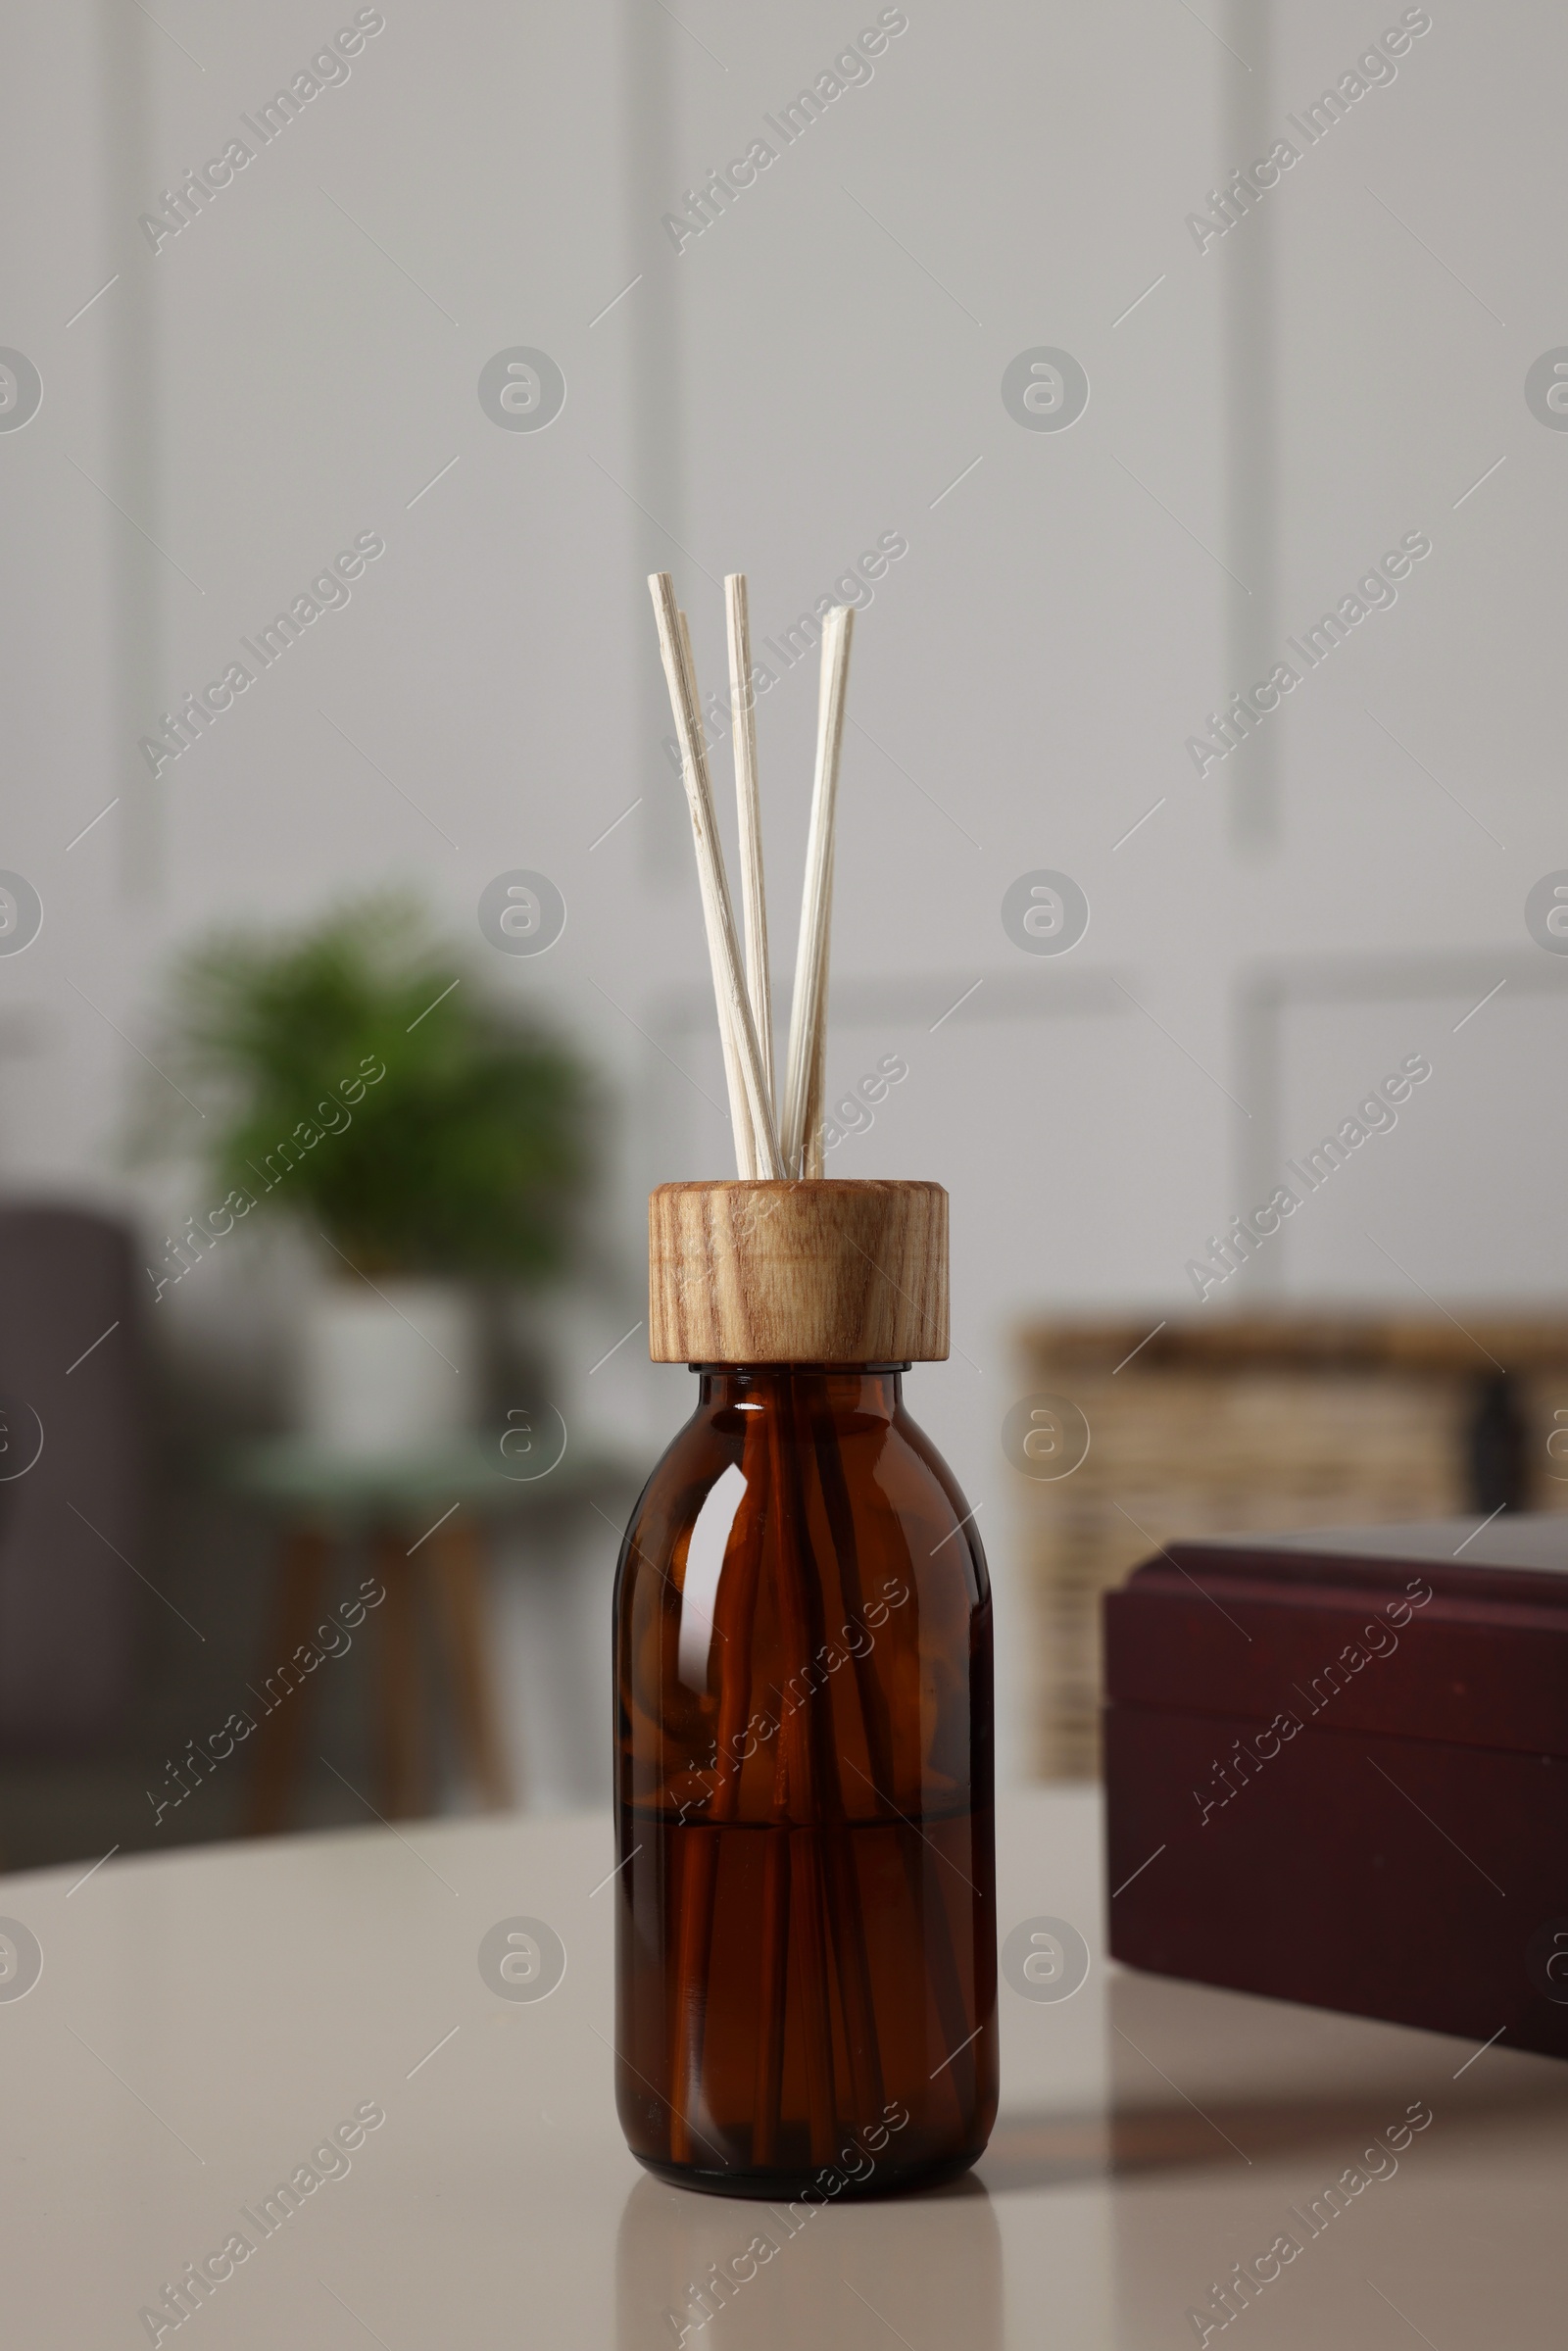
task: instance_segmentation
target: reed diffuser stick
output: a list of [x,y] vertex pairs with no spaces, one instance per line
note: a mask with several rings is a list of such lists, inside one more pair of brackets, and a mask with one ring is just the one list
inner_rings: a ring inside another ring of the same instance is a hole
[[[826,1026],[825,1007],[826,982],[824,973],[823,993],[824,1010],[817,1023],[808,1083],[802,1173],[805,1178],[818,1180],[823,1177],[825,1160],[824,1120]],[[831,926],[832,881],[830,872],[828,888],[827,928]]]
[[[794,1440],[794,1376],[786,1372],[779,1379],[769,1418],[770,1459],[775,1491],[775,1601],[792,1670],[786,1685],[800,1685],[804,1702],[789,1708],[777,1733],[772,1816],[784,1826],[788,1856],[788,1900],[768,1922],[778,1945],[764,1957],[764,1978],[786,1978],[793,1946],[799,1991],[809,2148],[815,2164],[832,2159],[836,2107],[829,1975],[836,1949],[818,1837],[811,1823],[820,1801],[836,1788],[835,1766],[823,1712],[826,1693],[812,1688],[809,1667],[820,1645],[814,1641],[809,1601],[809,1541],[804,1481]],[[764,2131],[777,2130],[771,2105],[760,2116]]]
[[682,771],[692,822],[721,1036],[731,1036],[739,1064],[740,1090],[730,1104],[740,1172],[781,1181],[785,1174],[743,971],[725,869],[715,822],[695,676],[683,643],[680,614],[668,573],[650,576],[660,647],[682,754]]
[[[795,977],[782,1119],[781,1150],[789,1174],[804,1174],[811,1135],[813,1079],[824,1054],[819,1033],[825,1021],[837,791],[854,615],[854,608],[836,607],[829,612],[822,641],[816,761]],[[815,1125],[819,1130],[821,1078],[817,1078]]]
[[[714,897],[703,883],[699,866],[706,934],[719,1013],[718,1025],[738,1174],[745,1180],[756,1180],[761,1171],[759,1144],[741,1064],[740,1048],[734,1023],[724,1021],[719,992],[723,948],[718,936]],[[683,609],[678,613],[681,656],[687,690],[693,707],[701,708],[688,621]]]
[[730,574],[725,577],[726,612],[746,967],[749,996],[769,1097],[776,1109],[768,943],[756,736],[756,698],[753,686],[747,581],[744,574]]

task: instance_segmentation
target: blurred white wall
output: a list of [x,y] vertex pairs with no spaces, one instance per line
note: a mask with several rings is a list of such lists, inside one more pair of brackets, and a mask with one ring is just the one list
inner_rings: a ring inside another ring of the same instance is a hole
[[[1556,709],[1568,442],[1526,406],[1526,369],[1564,338],[1558,113],[1568,24],[1539,0],[1449,0],[1315,144],[1287,127],[1402,14],[1352,0],[1293,12],[1252,0],[1103,0],[1097,7],[912,0],[868,69],[788,145],[766,123],[880,16],[848,0],[589,0],[570,11],[392,0],[341,77],[265,145],[241,125],[356,17],[351,7],[64,1],[12,11],[0,174],[12,235],[0,338],[39,369],[43,406],[0,444],[6,525],[6,866],[41,895],[42,934],[0,965],[0,1178],[127,1198],[118,1139],[169,950],[220,918],[289,920],[384,882],[413,882],[491,964],[495,985],[568,1021],[626,1094],[604,1316],[637,1313],[641,1198],[651,1182],[727,1166],[697,902],[643,575],[675,572],[708,687],[722,682],[721,574],[746,568],[757,634],[776,638],[869,551],[902,540],[858,621],[836,900],[834,1094],[891,1053],[909,1068],[829,1171],[937,1176],[953,1191],[956,1353],[909,1393],[982,1511],[1007,1624],[1013,1488],[997,1434],[1017,1390],[1008,1333],[1052,1307],[1195,1308],[1184,1264],[1404,1053],[1431,1056],[1432,1082],[1243,1282],[1368,1298],[1562,1296],[1560,965],[1525,930],[1529,888],[1567,860]],[[182,757],[152,777],[137,742],[365,531],[386,552]],[[1237,752],[1198,772],[1186,742],[1410,532],[1432,550]],[[777,963],[788,974],[809,774],[814,666],[803,661],[765,695],[760,715]],[[269,1301],[239,1249],[160,1311],[238,1381]],[[565,935],[537,961],[485,950],[474,909],[486,883],[514,866],[546,871],[567,901]],[[1003,930],[1003,894],[1037,868],[1071,874],[1093,916],[1069,956],[1024,955]],[[547,430],[503,430],[477,397],[485,363],[516,346],[548,353],[567,390]],[[1069,430],[1025,429],[1000,392],[1008,363],[1040,347],[1072,354],[1091,394]],[[255,157],[157,251],[137,218],[238,135]],[[679,251],[661,218],[760,137],[777,157]],[[1283,137],[1300,159],[1203,251],[1187,218]],[[614,1415],[645,1448],[686,1408],[684,1373],[621,1376]],[[202,1205],[165,1175],[147,1215]]]

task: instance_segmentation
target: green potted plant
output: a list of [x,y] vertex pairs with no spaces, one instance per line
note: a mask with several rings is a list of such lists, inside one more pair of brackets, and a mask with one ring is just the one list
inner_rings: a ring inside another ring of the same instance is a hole
[[470,1420],[478,1405],[477,1281],[539,1282],[563,1268],[570,1251],[572,1204],[587,1173],[587,1080],[574,1055],[538,1026],[498,1006],[406,899],[378,898],[354,905],[289,936],[218,935],[189,954],[176,972],[172,1049],[205,1120],[213,1185],[227,1198],[202,1228],[209,1238],[252,1217],[287,1217],[318,1237],[325,1275],[308,1306],[300,1336],[297,1403],[306,1432],[338,1450],[374,1453],[438,1441]]

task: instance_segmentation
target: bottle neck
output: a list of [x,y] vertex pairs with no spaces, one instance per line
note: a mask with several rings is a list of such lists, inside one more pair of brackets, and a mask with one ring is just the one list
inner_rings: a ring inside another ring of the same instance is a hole
[[701,1408],[760,1412],[789,1409],[806,1393],[813,1403],[836,1414],[854,1414],[857,1418],[892,1421],[902,1408],[903,1364],[836,1366],[698,1364]]

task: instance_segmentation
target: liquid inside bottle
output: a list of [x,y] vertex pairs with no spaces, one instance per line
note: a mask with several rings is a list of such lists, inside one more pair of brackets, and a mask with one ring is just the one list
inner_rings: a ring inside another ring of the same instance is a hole
[[654,1473],[628,1527],[616,1585],[617,1767],[617,2101],[629,2146],[649,2168],[683,2184],[746,2195],[875,2193],[933,2181],[967,2168],[985,2146],[997,2107],[991,1606],[984,1559],[967,1506],[939,1456],[903,1409],[901,1367],[704,1367],[699,1407]]

